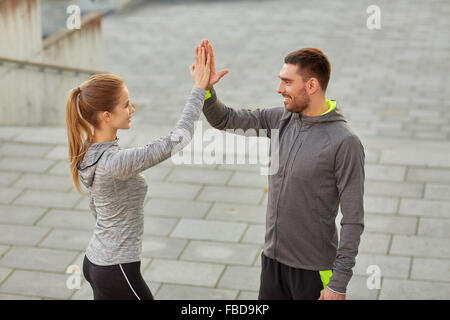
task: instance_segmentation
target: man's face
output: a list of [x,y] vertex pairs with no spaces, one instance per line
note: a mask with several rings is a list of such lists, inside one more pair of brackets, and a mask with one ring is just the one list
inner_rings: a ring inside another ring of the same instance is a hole
[[300,113],[308,107],[310,100],[309,96],[306,90],[306,82],[304,82],[301,76],[298,72],[298,66],[291,64],[284,64],[279,74],[280,82],[277,92],[284,97],[284,104],[287,111]]

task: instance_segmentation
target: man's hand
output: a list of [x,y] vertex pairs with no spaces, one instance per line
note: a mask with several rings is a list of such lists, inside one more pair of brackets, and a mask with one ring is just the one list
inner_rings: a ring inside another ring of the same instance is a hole
[[339,294],[332,291],[327,288],[325,288],[322,292],[318,300],[344,300],[346,299],[346,295],[344,294]]
[[207,39],[203,39],[200,45],[200,46],[205,48],[206,52],[209,53],[211,62],[210,63],[210,72],[211,70],[209,85],[208,83],[208,88],[210,88],[220,80],[223,76],[229,72],[227,69],[225,69],[216,74],[215,65],[214,55],[213,51],[212,46]]

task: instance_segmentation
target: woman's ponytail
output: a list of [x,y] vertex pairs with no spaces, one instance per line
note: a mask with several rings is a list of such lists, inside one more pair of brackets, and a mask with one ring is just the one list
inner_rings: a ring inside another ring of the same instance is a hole
[[87,146],[84,142],[84,135],[86,135],[87,141],[92,141],[93,133],[92,135],[92,130],[88,122],[81,117],[79,113],[78,101],[80,92],[80,87],[73,89],[69,92],[66,104],[66,123],[68,140],[69,158],[69,164],[72,182],[76,190],[82,194],[78,177],[78,170],[77,165],[83,158],[84,154],[87,150]]

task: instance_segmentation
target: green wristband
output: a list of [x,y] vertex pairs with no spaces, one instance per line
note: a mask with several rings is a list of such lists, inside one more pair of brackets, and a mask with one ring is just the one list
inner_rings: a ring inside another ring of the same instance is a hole
[[205,101],[209,99],[212,95],[211,94],[210,89],[206,90],[205,100],[204,98]]

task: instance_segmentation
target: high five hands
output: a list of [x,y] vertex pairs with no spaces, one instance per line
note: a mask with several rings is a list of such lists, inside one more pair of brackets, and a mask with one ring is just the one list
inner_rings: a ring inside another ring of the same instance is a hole
[[210,63],[211,57],[206,51],[206,49],[200,46],[196,46],[194,49],[194,64],[190,68],[190,73],[192,78],[194,82],[194,88],[200,88],[206,90],[210,81]]
[[[200,45],[195,47],[196,49],[200,47],[200,53],[204,51],[207,58],[207,62],[205,63],[209,64],[210,75],[209,76],[209,81],[206,87],[206,89],[210,89],[213,85],[220,81],[220,80],[223,76],[229,72],[227,69],[221,70],[220,72],[216,73],[215,66],[214,53],[212,47],[212,46],[209,41],[210,40],[205,39],[201,41]],[[196,66],[195,62],[190,68],[191,73],[191,77],[195,72]]]

